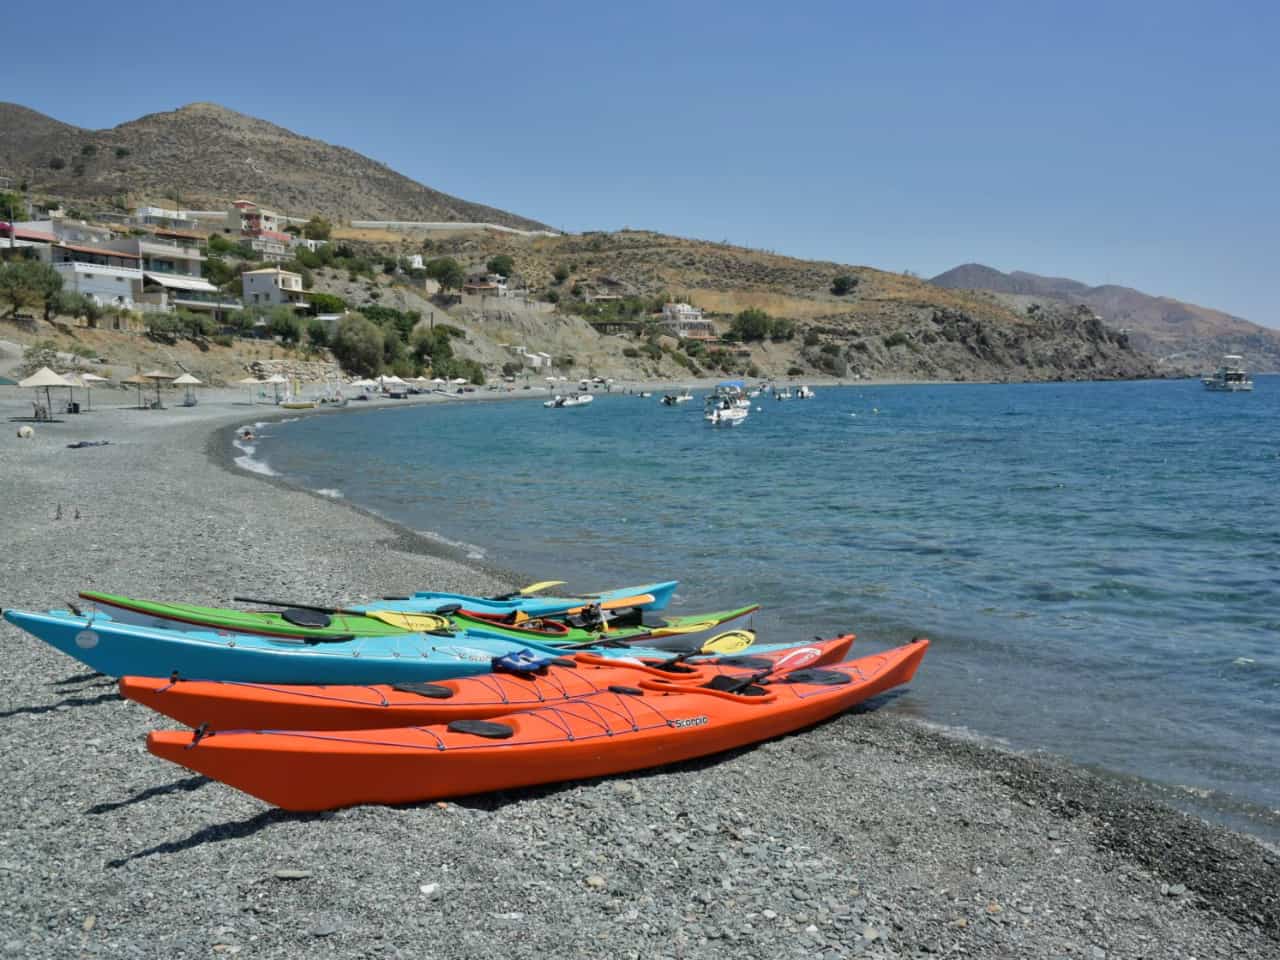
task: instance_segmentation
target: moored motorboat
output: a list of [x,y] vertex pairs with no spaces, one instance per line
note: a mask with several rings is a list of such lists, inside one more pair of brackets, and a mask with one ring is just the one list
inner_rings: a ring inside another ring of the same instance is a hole
[[1242,355],[1225,355],[1220,366],[1214,374],[1202,378],[1201,382],[1206,389],[1215,392],[1247,392],[1252,391],[1254,385],[1245,368]]
[[544,402],[543,406],[549,408],[564,408],[582,406],[590,404],[594,399],[593,395],[586,393],[578,393],[561,396],[557,395],[551,399]]

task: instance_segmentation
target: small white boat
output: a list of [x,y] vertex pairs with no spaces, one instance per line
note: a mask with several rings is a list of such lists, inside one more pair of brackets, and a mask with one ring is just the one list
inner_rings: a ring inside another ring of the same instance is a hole
[[693,396],[687,389],[677,394],[667,394],[663,396],[661,402],[665,405],[672,406],[688,402],[693,400]]
[[640,398],[649,398],[653,395],[651,391],[642,391],[638,394]]
[[563,396],[557,395],[552,399],[544,402],[543,406],[549,408],[560,408],[580,406],[590,404],[594,399],[591,394],[580,393]]
[[774,389],[774,398],[777,400],[789,400],[793,398],[793,395],[789,387],[781,390]]
[[704,420],[712,426],[722,427],[735,427],[746,421],[750,410],[735,406],[731,404],[725,405],[717,404],[709,406],[704,416]]
[[710,426],[737,426],[746,420],[750,410],[750,400],[747,398],[740,382],[727,381],[718,385],[713,393],[707,396],[705,402],[704,419]]
[[1250,378],[1244,366],[1242,357],[1238,355],[1225,355],[1221,364],[1217,371],[1211,376],[1203,377],[1201,382],[1206,389],[1217,392],[1245,392],[1253,390],[1253,382]]
[[798,399],[811,399],[815,396],[815,392],[808,385],[801,385],[796,389],[795,396]]

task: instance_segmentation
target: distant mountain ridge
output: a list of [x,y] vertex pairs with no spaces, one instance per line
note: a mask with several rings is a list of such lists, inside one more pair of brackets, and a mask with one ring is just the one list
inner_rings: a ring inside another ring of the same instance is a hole
[[17,104],[0,102],[0,176],[29,183],[33,190],[81,200],[172,201],[175,196],[185,208],[221,208],[230,199],[245,197],[295,216],[322,215],[340,220],[365,219],[489,222],[525,229],[548,229],[538,221],[438,192],[350,149],[302,136],[282,127],[211,103],[194,103],[172,111],[150,114],[107,130],[89,130],[69,125]]
[[1280,331],[1264,327],[1228,313],[1116,285],[1091,286],[1072,279],[1045,276],[1021,271],[1003,272],[982,264],[968,263],[933,277],[929,282],[942,288],[987,291],[1013,298],[1031,298],[1086,305],[1111,326],[1125,330],[1136,347],[1169,362],[1206,370],[1215,366],[1224,353],[1241,353],[1254,371],[1280,371]]

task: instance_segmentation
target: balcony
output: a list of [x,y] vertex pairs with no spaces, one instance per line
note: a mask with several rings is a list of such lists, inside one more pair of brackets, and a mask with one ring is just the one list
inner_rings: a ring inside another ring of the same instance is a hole
[[202,261],[207,258],[200,252],[198,247],[192,244],[183,245],[175,241],[170,241],[157,238],[149,238],[139,241],[139,253],[158,255],[176,259]]
[[172,295],[173,302],[180,305],[189,303],[193,304],[214,305],[227,309],[240,309],[243,305],[240,299],[226,294],[196,291],[174,291]]
[[55,270],[65,274],[90,274],[119,277],[130,279],[142,279],[143,271],[139,268],[125,267],[98,263],[87,261],[77,260],[73,261],[62,261],[51,264]]

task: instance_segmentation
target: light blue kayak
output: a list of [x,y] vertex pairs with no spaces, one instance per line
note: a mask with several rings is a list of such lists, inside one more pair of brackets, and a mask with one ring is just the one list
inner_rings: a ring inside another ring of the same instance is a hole
[[[477,631],[462,631],[450,636],[416,633],[310,643],[293,639],[213,631],[175,631],[122,623],[100,613],[88,618],[63,611],[31,612],[4,610],[6,620],[97,671],[111,676],[134,675],[164,677],[176,673],[183,678],[295,684],[349,684],[430,681],[491,672],[493,659],[523,650],[560,657],[568,651],[545,645],[485,635]],[[668,658],[674,651],[632,646],[598,646],[587,651],[612,658]],[[749,652],[766,652],[788,648],[788,643],[753,646]]]
[[502,598],[486,598],[446,592],[420,591],[406,597],[380,600],[361,605],[351,605],[350,610],[388,610],[400,612],[425,613],[433,612],[442,606],[459,604],[465,609],[485,613],[503,614],[521,611],[531,616],[539,616],[560,613],[568,609],[592,603],[604,603],[632,598],[652,597],[652,601],[627,604],[655,612],[663,610],[667,607],[678,585],[678,580],[618,588],[595,594],[574,597],[558,596],[528,596],[512,595]]

